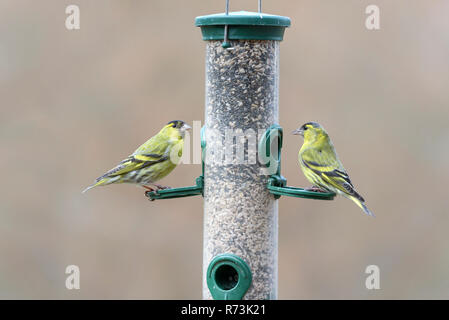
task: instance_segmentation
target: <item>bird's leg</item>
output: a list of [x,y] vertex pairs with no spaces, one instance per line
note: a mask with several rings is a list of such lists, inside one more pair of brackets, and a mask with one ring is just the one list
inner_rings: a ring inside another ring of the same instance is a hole
[[153,184],[155,183],[151,184],[156,187],[158,190],[171,189],[171,187],[167,186],[160,185],[158,184]]
[[152,192],[157,191],[157,188],[150,187],[150,186],[143,185],[141,186],[149,191],[145,191],[148,192]]
[[326,193],[327,191],[317,186],[313,186],[310,188],[309,188],[304,189],[308,191],[317,192]]

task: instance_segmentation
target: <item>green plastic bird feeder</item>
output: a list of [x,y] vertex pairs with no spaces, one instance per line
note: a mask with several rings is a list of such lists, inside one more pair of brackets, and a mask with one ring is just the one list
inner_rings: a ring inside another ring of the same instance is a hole
[[204,185],[204,230],[203,253],[203,299],[217,299],[216,287],[211,287],[209,265],[224,254],[233,254],[247,263],[252,275],[252,282],[246,292],[238,299],[277,299],[278,205],[274,195],[267,189],[268,176],[263,174],[264,165],[257,161],[258,149],[257,134],[279,121],[278,93],[279,89],[279,48],[286,28],[290,26],[290,19],[286,17],[248,11],[229,12],[229,4],[227,0],[225,13],[197,17],[194,24],[201,28],[202,37],[206,44],[206,80],[205,135],[207,150],[205,158]]

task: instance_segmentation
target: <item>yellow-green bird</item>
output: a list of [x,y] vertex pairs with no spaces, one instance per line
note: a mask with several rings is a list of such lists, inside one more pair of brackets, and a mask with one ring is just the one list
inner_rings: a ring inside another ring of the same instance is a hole
[[183,121],[175,120],[170,122],[161,129],[160,132],[151,138],[143,144],[132,154],[122,161],[115,167],[96,179],[94,184],[86,188],[83,193],[94,187],[107,185],[115,183],[131,183],[141,185],[145,188],[151,191],[168,187],[166,187],[155,184],[155,182],[168,175],[176,166],[182,154],[185,132],[191,128]]
[[293,134],[304,136],[304,142],[299,152],[299,162],[302,170],[307,179],[315,186],[323,190],[334,192],[352,200],[370,216],[374,216],[365,204],[365,200],[355,189],[347,173],[339,159],[329,136],[323,127],[319,124],[315,122],[309,122],[294,131]]

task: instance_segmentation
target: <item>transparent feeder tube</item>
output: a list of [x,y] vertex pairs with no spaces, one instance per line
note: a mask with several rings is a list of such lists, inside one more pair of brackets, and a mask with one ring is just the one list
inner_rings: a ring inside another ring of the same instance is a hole
[[252,274],[252,283],[243,299],[277,299],[278,265],[278,204],[273,195],[269,193],[266,187],[268,176],[263,174],[263,165],[257,159],[257,143],[261,134],[274,123],[278,123],[279,41],[267,40],[231,40],[229,49],[224,49],[221,41],[207,41],[206,58],[206,111],[205,115],[206,137],[204,208],[203,279],[203,299],[212,299],[206,281],[206,271],[211,260],[218,254],[231,253],[241,257],[250,267]]

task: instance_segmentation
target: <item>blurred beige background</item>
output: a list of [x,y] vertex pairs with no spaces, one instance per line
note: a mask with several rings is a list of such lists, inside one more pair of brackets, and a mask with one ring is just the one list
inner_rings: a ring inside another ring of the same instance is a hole
[[[0,0],[0,141],[2,177],[0,188],[0,298],[86,299],[107,298],[166,299],[201,298],[202,246],[202,197],[150,202],[144,197],[142,189],[131,185],[121,185],[95,189],[86,194],[80,193],[95,178],[118,162],[170,120],[203,120],[204,100],[204,44],[193,22],[196,16],[224,11],[224,1],[158,1],[130,0],[64,1]],[[377,218],[371,219],[350,201],[340,198],[330,202],[281,197],[279,233],[279,299],[312,299],[449,298],[449,227],[447,183],[449,176],[449,1],[400,0],[280,1],[264,0],[264,12],[289,16],[292,20],[281,49],[280,120],[287,133],[308,120],[319,121],[328,129],[352,180]],[[291,185],[309,186],[296,163],[297,152],[302,142],[298,137],[286,135],[283,152],[283,172]],[[200,165],[182,165],[161,183],[173,186],[191,185],[200,172]],[[69,32],[65,27],[65,7],[77,3],[81,10],[81,30]],[[365,287],[365,267],[371,264],[379,265],[381,272],[381,290],[368,291]],[[365,9],[370,3],[380,6],[381,31],[368,31],[365,27]],[[65,289],[65,267],[72,263],[81,268],[81,291]],[[257,0],[231,1],[231,10],[257,10]]]

